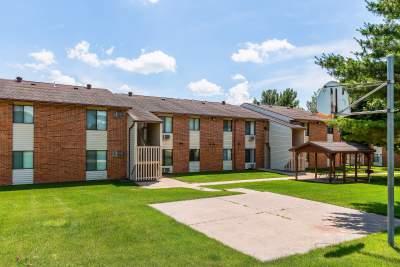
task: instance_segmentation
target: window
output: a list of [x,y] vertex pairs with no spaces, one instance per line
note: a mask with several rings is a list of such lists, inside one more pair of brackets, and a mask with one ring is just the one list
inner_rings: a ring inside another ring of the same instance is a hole
[[103,171],[107,169],[107,151],[95,151],[91,150],[93,151],[87,151],[86,156],[86,170],[89,171]]
[[224,120],[223,122],[223,126],[224,132],[232,132],[232,120]]
[[13,109],[13,122],[16,123],[21,123],[32,124],[33,122],[33,106],[27,106],[19,105],[15,105]]
[[200,161],[200,150],[198,149],[190,149],[189,154],[189,161]]
[[172,166],[173,164],[173,150],[169,149],[163,149],[162,166]]
[[107,111],[95,110],[88,110],[87,113],[87,129],[90,130],[107,130]]
[[162,118],[163,122],[163,133],[172,133],[172,117],[164,117]]
[[304,124],[305,128],[305,136],[309,136],[310,132],[309,123],[306,123]]
[[327,134],[333,134],[333,127],[328,125],[327,128]]
[[14,151],[13,154],[13,169],[33,169],[33,152],[31,151]]
[[224,149],[223,152],[223,160],[226,161],[231,161],[232,159],[232,149]]
[[255,135],[255,122],[253,121],[246,121],[245,124],[245,135]]
[[246,149],[245,152],[245,162],[248,163],[254,163],[255,161],[255,149]]
[[199,131],[200,129],[200,119],[196,118],[191,118],[189,121],[189,130],[192,131]]

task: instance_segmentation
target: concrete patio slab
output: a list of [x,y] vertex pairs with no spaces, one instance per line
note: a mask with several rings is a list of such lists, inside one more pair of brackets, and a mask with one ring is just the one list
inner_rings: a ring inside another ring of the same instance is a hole
[[247,189],[232,189],[232,191],[244,193],[239,195],[175,202],[155,204],[151,206],[198,231],[235,249],[263,261],[271,260],[298,253],[305,253],[313,249],[363,237],[368,234],[384,230],[386,226],[386,217],[328,204],[266,192],[260,192]]

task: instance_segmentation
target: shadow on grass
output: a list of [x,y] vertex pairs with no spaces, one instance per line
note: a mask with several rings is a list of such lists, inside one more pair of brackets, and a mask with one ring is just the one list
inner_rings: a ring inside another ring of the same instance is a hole
[[356,244],[345,246],[341,246],[337,249],[333,251],[327,252],[325,255],[324,253],[324,257],[329,258],[337,258],[345,256],[352,254],[356,252],[359,252],[366,246],[362,243],[358,243]]
[[44,189],[63,188],[88,186],[107,185],[113,185],[118,187],[123,186],[137,186],[133,181],[125,180],[117,180],[109,181],[111,180],[106,180],[104,181],[84,181],[70,182],[48,183],[39,184],[25,185],[16,185],[4,186],[0,186],[0,192],[10,191],[31,190]]
[[[352,206],[356,209],[364,211],[370,213],[374,213],[384,215],[386,216],[387,212],[387,205],[386,203],[376,202],[368,202],[366,203],[351,203]],[[395,216],[398,218],[400,218],[400,202],[398,201],[396,202],[395,203]]]

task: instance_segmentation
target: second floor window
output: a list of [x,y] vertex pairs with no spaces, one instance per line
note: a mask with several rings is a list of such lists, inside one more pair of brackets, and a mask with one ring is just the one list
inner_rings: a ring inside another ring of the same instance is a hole
[[193,162],[194,161],[200,161],[200,150],[198,149],[190,149],[189,154],[189,161]]
[[90,130],[107,130],[107,111],[97,110],[88,110],[87,113],[87,129]]
[[200,119],[198,118],[191,118],[189,121],[189,130],[192,131],[200,131]]
[[333,134],[334,131],[333,127],[328,125],[327,128],[327,134]]
[[172,133],[173,129],[172,122],[172,117],[164,117],[162,118],[163,122],[163,133]]
[[232,132],[232,120],[224,120],[223,122],[223,126],[224,132]]
[[245,135],[255,135],[255,122],[253,121],[246,121],[245,124]]
[[310,132],[310,126],[309,128],[310,124],[307,122],[303,125],[305,128],[305,136],[309,136]]
[[19,123],[32,124],[33,122],[33,106],[17,105],[16,104],[13,108],[13,122],[15,123]]

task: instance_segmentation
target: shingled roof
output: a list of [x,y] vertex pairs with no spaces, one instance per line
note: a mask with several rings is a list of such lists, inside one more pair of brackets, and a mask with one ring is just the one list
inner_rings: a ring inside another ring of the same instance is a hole
[[194,100],[181,99],[147,96],[135,95],[131,96],[125,95],[120,95],[123,100],[132,107],[140,108],[141,110],[153,113],[179,114],[211,116],[233,118],[256,119],[265,119],[262,115],[239,106],[218,102],[214,102]]
[[316,151],[323,151],[327,153],[365,153],[372,152],[375,150],[365,145],[357,143],[343,142],[332,142],[314,141],[310,141],[308,142],[300,145],[296,147],[291,148],[290,150],[293,151],[301,152],[308,147],[312,147]]
[[324,119],[313,113],[302,109],[296,108],[292,108],[281,106],[269,105],[265,105],[247,104],[246,102],[246,105],[250,105],[278,114],[285,116],[293,120],[308,121],[323,121]]
[[18,101],[26,101],[43,102],[58,103],[77,104],[81,105],[104,106],[128,108],[129,106],[116,95],[106,89],[93,88],[89,89],[83,86],[67,85],[39,82],[27,81],[23,80],[21,81],[5,79],[0,79],[0,99]]

